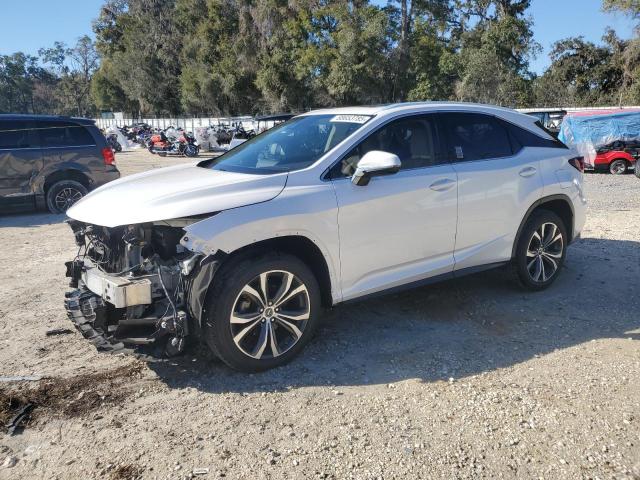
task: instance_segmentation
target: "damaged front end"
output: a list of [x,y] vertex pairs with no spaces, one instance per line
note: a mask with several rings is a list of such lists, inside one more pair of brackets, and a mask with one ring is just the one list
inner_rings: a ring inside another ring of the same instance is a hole
[[66,263],[67,275],[74,290],[66,293],[65,304],[68,315],[79,331],[101,351],[112,352],[134,352],[156,357],[173,356],[182,353],[188,339],[198,337],[206,292],[219,262],[218,256],[189,251],[179,243],[185,232],[183,227],[198,220],[197,218],[148,223],[108,228],[72,220],[68,221],[74,233],[79,250],[75,260]]

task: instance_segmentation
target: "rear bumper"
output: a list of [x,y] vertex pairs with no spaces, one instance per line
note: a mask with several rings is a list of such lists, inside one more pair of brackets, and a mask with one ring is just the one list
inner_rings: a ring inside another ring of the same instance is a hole
[[115,165],[111,166],[106,166],[105,172],[98,172],[92,171],[90,175],[91,189],[97,188],[105,184],[115,180],[119,179],[121,175],[119,171]]

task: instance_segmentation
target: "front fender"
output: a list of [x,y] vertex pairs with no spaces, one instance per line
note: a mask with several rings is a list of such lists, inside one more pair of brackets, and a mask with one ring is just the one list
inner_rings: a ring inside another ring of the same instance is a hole
[[341,292],[339,286],[339,243],[336,198],[332,187],[328,182],[319,185],[292,187],[288,187],[276,198],[266,202],[227,210],[206,219],[185,227],[186,233],[180,243],[189,250],[207,255],[213,255],[220,251],[228,254],[257,242],[285,236],[302,236],[313,242],[323,254],[327,265],[331,282],[332,298],[334,303],[341,301]]

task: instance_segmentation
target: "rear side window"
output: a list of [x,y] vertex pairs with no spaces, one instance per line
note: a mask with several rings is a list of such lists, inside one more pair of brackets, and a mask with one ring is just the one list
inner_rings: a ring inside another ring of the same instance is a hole
[[89,131],[84,126],[68,122],[38,122],[37,127],[43,148],[54,147],[95,146],[95,141]]
[[450,113],[443,115],[449,142],[449,154],[455,161],[467,161],[507,157],[513,154],[511,143],[506,128],[492,116],[473,113]]
[[[514,144],[514,150],[519,150],[524,147],[562,148],[564,149],[569,148],[560,141],[556,139],[547,139],[525,129],[505,121],[501,121],[506,129],[508,130]],[[551,132],[545,129],[540,122],[536,122],[536,126],[545,132],[552,136]]]
[[36,136],[28,123],[23,121],[0,121],[0,149],[16,149],[37,148],[37,140]]

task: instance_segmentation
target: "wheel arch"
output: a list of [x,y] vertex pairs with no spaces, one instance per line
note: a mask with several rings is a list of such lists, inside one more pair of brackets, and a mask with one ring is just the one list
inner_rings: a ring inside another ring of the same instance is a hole
[[226,263],[237,259],[257,256],[263,253],[270,252],[279,252],[289,254],[298,258],[310,268],[317,280],[320,288],[322,304],[326,307],[330,307],[333,303],[332,296],[332,285],[331,276],[328,263],[320,247],[313,241],[307,237],[302,235],[284,235],[259,241],[239,248],[225,255],[224,260],[219,267],[222,268]]
[[79,170],[73,169],[66,169],[53,172],[46,176],[43,185],[43,193],[46,194],[50,187],[59,181],[66,180],[72,180],[77,181],[83,185],[88,190],[90,189],[91,183],[88,177],[84,173]]
[[548,210],[558,215],[565,224],[569,238],[568,243],[572,242],[574,235],[574,226],[575,212],[572,202],[568,196],[561,194],[556,194],[539,199],[530,206],[523,218],[520,224],[513,244],[511,258],[515,258],[516,249],[519,242],[522,231],[527,222],[533,213],[539,210]]

